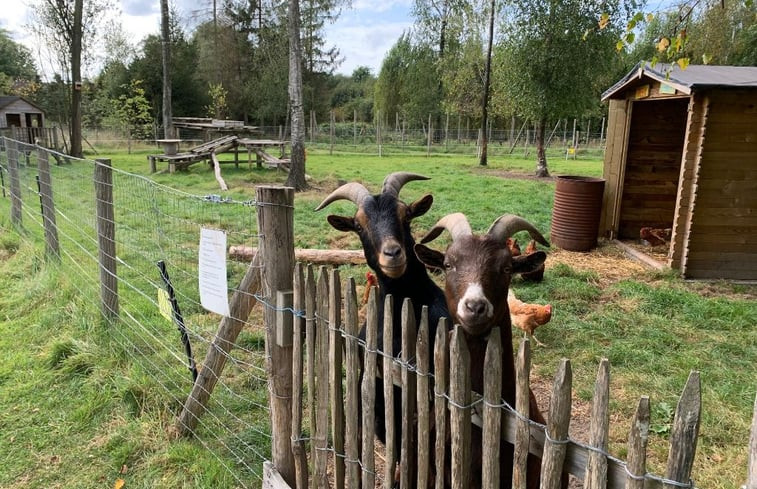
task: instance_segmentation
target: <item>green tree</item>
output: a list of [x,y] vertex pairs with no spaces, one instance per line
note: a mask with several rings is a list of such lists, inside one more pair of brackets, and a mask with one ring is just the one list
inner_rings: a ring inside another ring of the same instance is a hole
[[[117,102],[114,102],[114,111],[120,121],[126,129],[128,134],[129,142],[133,139],[148,139],[152,137],[152,127],[154,120],[151,114],[151,107],[145,96],[145,92],[143,88],[141,80],[132,80],[126,88],[126,93],[120,96]],[[131,148],[129,144],[129,153]]]
[[83,0],[60,0],[56,1],[36,0],[32,7],[37,18],[33,27],[40,38],[44,41],[51,53],[56,53],[58,60],[60,73],[67,75],[71,83],[69,130],[71,156],[82,157],[81,111],[82,89],[82,61],[86,62],[87,53],[91,51],[96,38],[94,34],[105,14],[111,7],[110,0],[101,0],[84,2]]
[[[495,84],[499,93],[511,103],[516,114],[536,123],[537,164],[535,175],[543,177],[549,175],[545,149],[545,132],[547,121],[584,113],[600,95],[601,90],[593,81],[612,66],[619,30],[613,23],[603,30],[595,29],[597,21],[609,6],[604,2],[579,0],[551,1],[515,0],[511,13],[512,19],[497,57],[498,73]],[[624,9],[616,3],[609,18],[620,23]]]
[[31,51],[26,47],[14,41],[10,36],[7,30],[0,28],[0,73],[12,80],[19,79],[23,79],[32,81],[37,79],[38,75]]

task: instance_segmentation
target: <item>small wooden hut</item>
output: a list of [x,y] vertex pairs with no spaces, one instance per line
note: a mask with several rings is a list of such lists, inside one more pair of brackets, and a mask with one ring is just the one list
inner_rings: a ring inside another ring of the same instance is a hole
[[0,134],[16,140],[31,144],[39,143],[43,146],[57,149],[57,136],[54,129],[45,127],[45,113],[39,106],[20,96],[0,96]]
[[608,137],[604,163],[605,186],[599,230],[600,237],[639,240],[641,227],[672,229],[667,259],[669,266],[680,271],[684,278],[757,280],[757,67],[689,66],[683,71],[675,65],[639,65],[603,94],[602,101],[609,101]]

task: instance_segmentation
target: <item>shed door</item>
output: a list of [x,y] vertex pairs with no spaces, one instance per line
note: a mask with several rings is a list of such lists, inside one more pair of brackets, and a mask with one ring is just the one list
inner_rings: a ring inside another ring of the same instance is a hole
[[618,234],[620,238],[631,239],[639,239],[639,232],[641,227],[664,228],[672,228],[677,195],[687,119],[688,99],[674,99],[670,100],[650,100],[634,102],[631,121],[623,181]]
[[7,113],[6,116],[6,127],[21,127],[21,115],[16,113]]

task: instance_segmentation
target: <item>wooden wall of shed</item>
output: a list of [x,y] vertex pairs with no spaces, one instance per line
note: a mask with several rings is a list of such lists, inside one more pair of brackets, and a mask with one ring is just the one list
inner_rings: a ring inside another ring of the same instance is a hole
[[722,278],[752,280],[757,280],[757,89],[745,90],[720,90],[709,93],[709,108],[703,145],[690,233],[685,261],[685,276],[692,278]]
[[635,101],[633,105],[633,113],[629,132],[618,229],[618,237],[623,238],[638,239],[640,227],[671,228],[673,224],[687,118],[688,98],[680,99]]

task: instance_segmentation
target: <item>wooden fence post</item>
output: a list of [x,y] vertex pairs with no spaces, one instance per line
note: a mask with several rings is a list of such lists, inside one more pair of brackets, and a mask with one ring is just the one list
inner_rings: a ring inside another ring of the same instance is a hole
[[644,477],[646,473],[646,453],[648,440],[650,419],[650,408],[648,396],[642,396],[639,401],[636,412],[631,424],[628,443],[626,489],[643,489],[644,485]]
[[[294,188],[262,186],[256,188],[257,214],[260,239],[259,251],[263,265],[262,274],[262,295],[268,304],[273,304],[276,292],[292,290],[294,261],[293,216]],[[269,374],[272,435],[272,443],[271,452],[274,466],[290,485],[295,486],[295,474],[294,457],[291,449],[292,391],[292,365],[293,351],[291,339],[280,343],[290,346],[277,345],[275,329],[277,313],[274,307],[266,307],[264,311],[264,320],[266,331],[267,370]]]
[[[670,435],[670,450],[667,464],[666,477],[671,480],[684,483],[689,482],[697,445],[701,413],[701,385],[698,371],[691,371],[678,403]],[[676,486],[671,484],[665,484],[665,489],[672,489]]]
[[[343,326],[341,312],[342,307],[341,284],[339,273],[337,269],[331,269],[329,279],[330,286],[329,293],[329,313],[328,317],[330,374],[329,378],[331,407],[332,443],[336,454],[344,454],[344,429],[345,431],[343,386],[342,374],[344,340],[341,333]],[[344,489],[345,462],[343,457],[335,456],[334,461],[334,488],[339,489]]]
[[366,341],[364,367],[364,372],[361,389],[363,406],[362,421],[362,443],[361,458],[364,470],[362,472],[362,487],[367,489],[375,487],[375,455],[374,451],[376,392],[377,356],[378,306],[378,287],[371,287],[366,308]]
[[755,398],[753,416],[749,446],[747,477],[746,489],[757,489],[757,394]]
[[[301,437],[302,429],[302,415],[304,411],[302,399],[303,389],[302,385],[303,377],[303,346],[302,341],[305,331],[305,318],[301,313],[293,316],[293,367],[292,374],[293,390],[292,413],[292,451],[295,457],[296,481],[296,489],[304,489],[308,487],[308,473],[307,456],[304,442]],[[293,290],[293,310],[302,313],[305,309],[306,285],[302,264],[297,263],[295,267]]]
[[550,404],[542,462],[541,487],[545,489],[558,489],[561,484],[561,475],[566,454],[571,410],[572,371],[569,359],[562,359],[555,377]]
[[530,429],[528,419],[530,419],[529,393],[531,361],[530,342],[529,338],[523,338],[520,344],[517,356],[516,367],[516,411],[523,417],[518,417],[514,447],[514,455],[512,479],[512,489],[525,489],[527,485],[527,459],[529,451],[530,435]]
[[471,455],[471,406],[470,354],[467,347],[462,328],[456,325],[450,343],[450,377],[449,392],[450,402],[454,404],[450,408],[452,472],[452,489],[466,489],[470,487],[471,475],[470,459]]
[[610,375],[608,359],[603,358],[600,363],[595,385],[590,428],[590,445],[599,450],[589,452],[589,456],[586,473],[584,479],[584,489],[605,489],[607,482],[607,458],[605,454],[608,449],[609,427],[609,389]]
[[115,234],[112,174],[111,159],[96,159],[94,173],[94,180],[96,199],[96,207],[100,278],[101,300],[102,312],[105,317],[109,319],[117,317],[119,313]]
[[483,434],[483,446],[482,451],[484,455],[482,462],[482,487],[487,488],[499,487],[501,477],[499,461],[500,457],[501,410],[499,406],[502,396],[502,357],[503,353],[500,335],[500,328],[494,328],[489,337],[485,355],[484,370],[485,374],[484,383]]
[[6,151],[8,159],[8,169],[10,180],[11,214],[11,222],[19,227],[22,223],[22,200],[18,164],[18,146],[17,142],[11,139],[6,139]]
[[38,160],[39,182],[42,206],[42,213],[46,244],[46,256],[60,260],[59,242],[56,221],[52,185],[49,164],[48,151],[40,147],[38,149]]

